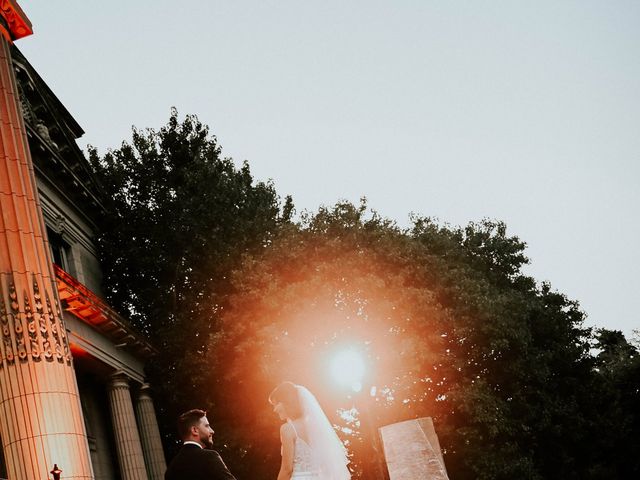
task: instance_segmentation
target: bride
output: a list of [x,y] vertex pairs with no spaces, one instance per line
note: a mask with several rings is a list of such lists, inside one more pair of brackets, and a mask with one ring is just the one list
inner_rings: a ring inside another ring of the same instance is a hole
[[288,382],[283,382],[275,388],[269,397],[269,402],[273,405],[273,409],[285,423],[280,427],[280,435],[282,446],[282,461],[277,480],[350,480],[351,476],[347,468],[348,461],[345,449],[316,399],[307,388]]

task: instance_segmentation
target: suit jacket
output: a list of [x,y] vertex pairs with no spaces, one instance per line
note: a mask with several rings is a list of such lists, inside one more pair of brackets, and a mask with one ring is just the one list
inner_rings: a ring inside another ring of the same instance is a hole
[[203,449],[196,445],[192,444],[185,444],[180,450],[170,463],[165,475],[165,480],[236,480],[227,468],[218,452],[211,450]]

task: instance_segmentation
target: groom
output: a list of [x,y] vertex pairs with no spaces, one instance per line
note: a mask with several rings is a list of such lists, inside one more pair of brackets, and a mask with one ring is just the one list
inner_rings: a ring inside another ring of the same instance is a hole
[[171,462],[165,474],[165,480],[236,480],[227,468],[218,452],[211,450],[213,446],[213,431],[206,416],[206,411],[194,409],[181,414],[178,420],[178,432],[183,442],[183,446]]

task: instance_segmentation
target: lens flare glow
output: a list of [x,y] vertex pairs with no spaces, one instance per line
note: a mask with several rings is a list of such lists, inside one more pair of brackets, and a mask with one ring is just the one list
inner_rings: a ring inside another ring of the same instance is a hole
[[352,388],[356,392],[361,390],[363,377],[365,372],[365,363],[360,353],[352,349],[348,349],[336,353],[331,360],[330,368],[332,377],[339,385]]

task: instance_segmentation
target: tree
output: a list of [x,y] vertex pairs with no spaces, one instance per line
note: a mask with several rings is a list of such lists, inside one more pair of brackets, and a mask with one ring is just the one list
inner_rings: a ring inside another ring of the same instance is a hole
[[228,276],[243,254],[265,248],[280,223],[287,223],[293,206],[289,197],[282,209],[272,183],[254,183],[247,163],[237,170],[231,158],[223,158],[217,140],[195,116],[188,116],[180,123],[177,110],[172,110],[168,124],[158,131],[133,129],[132,141],[100,157],[95,149],[90,149],[90,161],[104,189],[109,215],[105,220],[99,241],[109,302],[152,340],[158,350],[148,372],[155,387],[157,404],[166,438],[175,438],[173,420],[180,411],[198,405],[208,407],[207,337],[215,329],[220,300],[228,287]]
[[[211,336],[218,387],[215,391],[217,404],[234,405],[223,430],[233,432],[244,457],[264,459],[258,463],[237,463],[244,473],[263,478],[274,474],[278,463],[277,435],[266,401],[270,388],[287,378],[311,387],[331,413],[353,406],[345,393],[337,392],[325,375],[327,355],[344,345],[354,345],[366,354],[371,371],[367,383],[378,388],[372,411],[378,425],[426,415],[434,418],[452,478],[589,478],[590,435],[595,434],[595,425],[590,421],[593,362],[589,354],[590,331],[581,327],[583,316],[577,304],[521,273],[525,244],[516,238],[507,236],[504,224],[486,221],[463,228],[440,226],[428,219],[416,218],[412,230],[404,231],[361,206],[341,203],[282,229],[269,248],[245,257],[241,268],[233,273],[233,289],[224,304],[218,330]],[[367,458],[361,457],[362,432],[358,432],[356,423],[346,415],[333,418],[353,451],[356,474],[367,478]]]
[[638,410],[640,403],[640,354],[636,346],[626,340],[622,332],[603,329],[598,329],[595,336],[595,348],[598,352],[595,358],[597,395],[599,401],[594,416],[598,424],[598,435],[595,439],[597,446],[593,454],[596,460],[593,467],[594,476],[598,475],[601,478],[636,478],[640,476],[640,414]]
[[[109,301],[154,341],[158,351],[149,368],[167,447],[173,446],[173,418],[183,410],[197,405],[211,410],[220,448],[238,478],[274,478],[279,460],[278,428],[266,398],[273,387],[285,378],[305,385],[317,394],[350,449],[355,478],[370,478],[369,440],[361,425],[365,401],[376,426],[425,415],[433,417],[452,479],[635,478],[640,470],[639,419],[640,365],[638,350],[618,332],[583,328],[584,315],[576,302],[523,274],[526,243],[508,234],[504,223],[485,220],[459,229],[416,216],[410,229],[402,229],[361,205],[342,202],[291,222],[293,206],[289,198],[282,206],[272,184],[254,183],[247,163],[239,169],[222,156],[215,137],[192,115],[180,123],[174,110],[167,125],[158,131],[134,129],[132,141],[100,157],[94,149],[89,156],[109,200],[110,213],[100,238]],[[364,383],[377,389],[368,401],[368,387],[359,398],[337,388],[326,374],[329,356],[347,346],[360,350],[370,366]]]
[[[214,364],[220,385],[216,391],[218,404],[234,406],[222,431],[242,432],[242,444],[249,457],[264,459],[257,471],[255,463],[242,473],[255,478],[267,478],[276,471],[279,457],[277,426],[267,402],[269,391],[281,380],[288,379],[304,384],[317,394],[328,412],[333,412],[338,407],[351,407],[331,395],[335,390],[323,375],[327,355],[344,344],[355,343],[379,366],[371,371],[394,369],[403,385],[412,383],[415,377],[410,373],[415,361],[429,363],[436,348],[415,349],[402,347],[407,342],[423,345],[443,343],[438,331],[428,329],[429,323],[410,322],[399,326],[415,335],[388,331],[389,319],[413,318],[414,312],[421,311],[430,318],[441,314],[428,299],[420,298],[413,289],[389,289],[410,280],[414,270],[410,264],[394,265],[395,257],[383,255],[385,247],[398,250],[395,241],[403,242],[403,235],[390,224],[377,218],[368,223],[361,222],[365,211],[345,204],[338,207],[342,211],[340,220],[353,228],[340,226],[331,211],[323,210],[303,226],[291,225],[280,233],[270,248],[261,255],[245,257],[243,267],[235,272],[233,278],[234,291],[228,298],[220,320],[220,329],[213,337]],[[394,354],[406,348],[407,358]],[[369,377],[368,382],[379,385],[377,377]],[[359,444],[362,439],[357,437],[350,440]],[[384,350],[391,354],[381,356]]]

